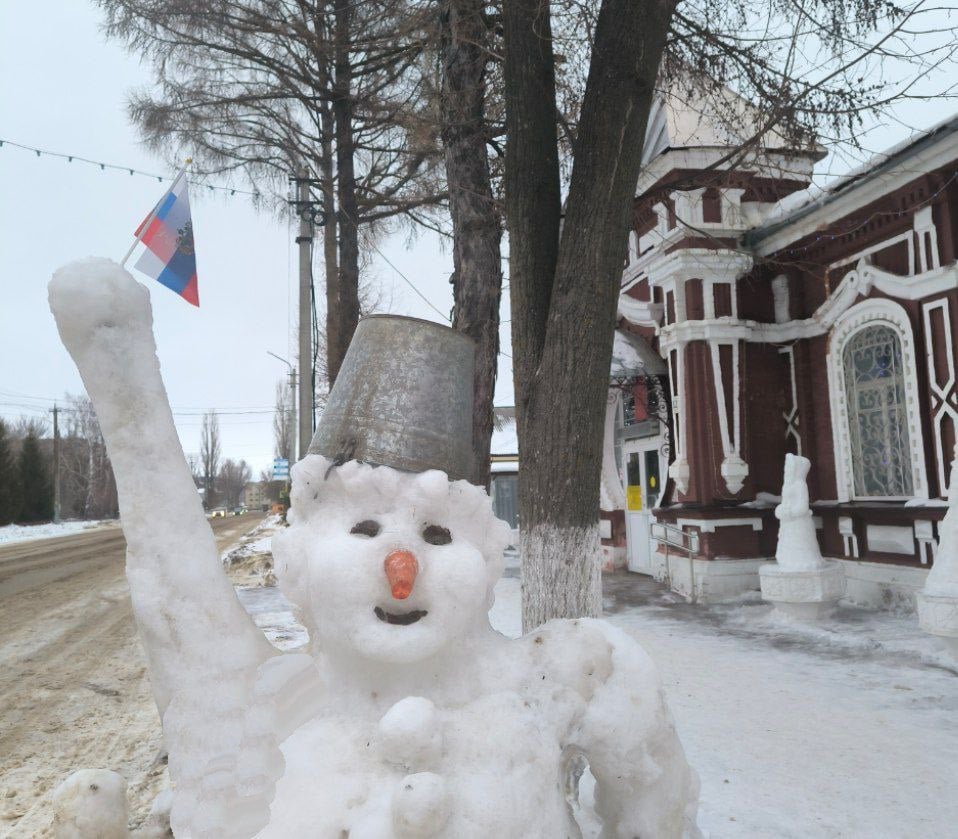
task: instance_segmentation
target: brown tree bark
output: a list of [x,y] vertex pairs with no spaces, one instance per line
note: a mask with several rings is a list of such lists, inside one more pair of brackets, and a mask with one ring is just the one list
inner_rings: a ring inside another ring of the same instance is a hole
[[523,625],[528,630],[551,618],[596,615],[601,611],[600,547],[598,529],[598,504],[604,415],[621,267],[625,253],[630,208],[639,172],[644,134],[655,82],[676,0],[603,0],[597,23],[593,51],[574,152],[574,162],[561,230],[554,85],[555,65],[552,49],[548,0],[513,0],[504,4],[506,49],[505,86],[507,117],[506,205],[510,244],[513,343],[520,450],[519,503],[522,561]]
[[490,476],[490,445],[494,419],[493,406],[499,350],[499,310],[502,281],[501,258],[501,218],[492,193],[485,133],[485,80],[488,36],[483,0],[443,0],[440,5],[440,55],[442,66],[441,115],[450,211],[453,227],[454,289],[453,327],[475,339],[477,347],[473,425],[473,483],[488,487]]
[[337,179],[336,183],[339,233],[337,298],[336,347],[330,345],[328,362],[332,382],[340,367],[359,320],[359,270],[358,211],[354,155],[352,81],[350,54],[353,0],[334,0],[334,46],[333,113],[335,134]]

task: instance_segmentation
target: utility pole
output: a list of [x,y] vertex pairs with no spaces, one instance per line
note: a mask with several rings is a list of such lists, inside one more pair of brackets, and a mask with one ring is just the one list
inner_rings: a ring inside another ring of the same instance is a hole
[[54,448],[53,454],[54,466],[53,472],[54,484],[53,523],[60,523],[60,440],[58,422],[58,408],[56,404],[52,410],[53,418]]
[[312,438],[314,417],[312,324],[312,274],[313,210],[310,195],[310,180],[308,170],[303,169],[297,179],[297,210],[300,218],[299,233],[295,241],[299,248],[299,326],[298,337],[300,382],[299,397],[299,443],[298,450],[301,458],[307,453]]

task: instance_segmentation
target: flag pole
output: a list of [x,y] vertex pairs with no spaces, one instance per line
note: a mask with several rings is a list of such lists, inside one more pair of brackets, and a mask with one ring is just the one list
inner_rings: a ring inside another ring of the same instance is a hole
[[163,199],[173,187],[182,175],[186,173],[188,167],[192,162],[192,158],[186,158],[184,165],[174,178],[170,186],[155,206],[136,234],[133,242],[120,263],[120,267],[124,268],[126,263],[136,247],[140,243],[143,232],[148,229],[150,222]]

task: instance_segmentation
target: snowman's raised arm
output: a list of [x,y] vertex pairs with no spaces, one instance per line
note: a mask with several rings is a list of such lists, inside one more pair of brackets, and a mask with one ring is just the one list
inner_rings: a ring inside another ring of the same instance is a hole
[[576,683],[589,697],[585,714],[574,731],[574,746],[584,752],[596,781],[595,798],[596,811],[603,821],[602,839],[644,837],[660,839],[692,839],[701,835],[695,821],[698,797],[698,778],[687,762],[670,713],[666,705],[655,666],[643,649],[628,635],[602,621],[584,620],[564,623],[577,627],[579,657],[562,668],[576,673]]
[[178,440],[157,360],[148,291],[113,261],[93,258],[72,263],[58,270],[49,284],[49,300],[63,343],[75,361],[96,411],[116,478],[123,531],[127,541],[127,571],[135,614],[149,662],[152,685],[161,716],[176,693],[201,698],[195,725],[203,727],[204,705],[210,713],[225,711],[217,686],[227,683],[235,692],[239,675],[254,672],[274,651],[245,613],[223,571],[214,540]]

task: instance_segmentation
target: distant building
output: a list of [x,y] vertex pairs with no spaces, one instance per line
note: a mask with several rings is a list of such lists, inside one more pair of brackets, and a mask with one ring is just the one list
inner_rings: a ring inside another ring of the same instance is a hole
[[491,475],[490,493],[495,514],[510,525],[517,540],[518,536],[518,440],[514,407],[495,408],[495,423],[490,445]]
[[248,482],[244,488],[242,496],[242,505],[251,510],[259,510],[270,503],[267,493],[267,488],[264,482]]

